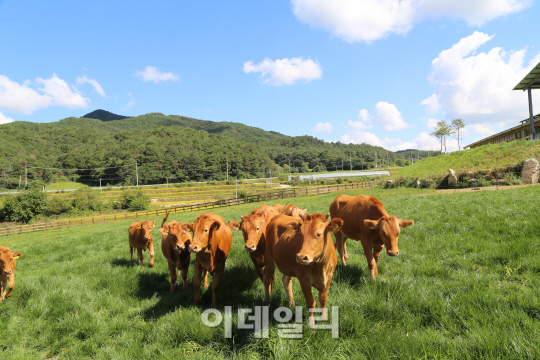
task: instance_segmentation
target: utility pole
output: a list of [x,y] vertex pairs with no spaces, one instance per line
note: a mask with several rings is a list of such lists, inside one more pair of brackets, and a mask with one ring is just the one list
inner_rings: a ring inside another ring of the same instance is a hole
[[352,172],[352,166],[351,153],[350,156],[350,169]]
[[101,189],[102,188],[101,179],[102,181],[101,177],[99,180],[100,188]]
[[290,155],[289,157],[289,182],[291,179],[291,172],[290,159]]
[[22,175],[20,175],[19,184],[19,188],[18,186],[19,190],[20,190],[22,178]]
[[235,198],[238,198],[237,191],[237,177],[235,177],[236,185],[236,194]]
[[343,172],[343,167],[344,161],[343,163],[343,158],[341,158],[342,164],[342,170]]
[[136,160],[136,186],[140,185],[139,184],[138,179],[138,165]]
[[375,152],[375,159],[376,169],[378,167],[377,164],[377,152]]
[[27,187],[27,165],[25,161],[25,190]]
[[270,188],[272,188],[272,174],[270,169],[269,174],[270,172],[270,184],[271,184]]
[[389,164],[389,160],[388,149],[387,150],[387,156],[388,168],[390,168]]
[[167,186],[168,189],[168,178],[166,178]]
[[227,172],[226,177],[227,182],[228,180],[228,157],[227,159],[227,170],[226,170]]

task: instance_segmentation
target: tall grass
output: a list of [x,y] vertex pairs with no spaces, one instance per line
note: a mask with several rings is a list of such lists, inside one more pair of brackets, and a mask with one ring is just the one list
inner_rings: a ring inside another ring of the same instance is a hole
[[[149,255],[145,252],[145,267],[130,261],[127,237],[128,221],[14,236],[0,239],[1,244],[23,254],[17,265],[16,286],[10,299],[0,304],[0,350],[3,358],[24,359],[44,357],[114,359],[177,358],[212,359],[232,358],[259,359],[264,358],[347,359],[351,358],[518,359],[539,359],[540,317],[540,224],[538,218],[540,186],[494,192],[461,193],[431,196],[409,196],[427,192],[415,189],[351,191],[347,194],[372,194],[382,200],[388,212],[404,219],[415,219],[415,225],[401,231],[399,257],[380,256],[378,281],[371,282],[361,244],[348,240],[349,264],[345,267],[338,263],[330,289],[327,306],[339,306],[340,338],[332,340],[330,331],[320,330],[313,334],[305,325],[302,339],[283,339],[278,336],[276,323],[272,321],[269,339],[256,339],[250,330],[240,330],[233,326],[233,339],[224,339],[222,325],[212,329],[201,324],[201,314],[211,303],[211,290],[202,291],[204,306],[198,307],[193,304],[192,266],[188,276],[188,288],[169,295],[169,273],[160,249],[161,237],[156,228],[153,232],[156,251],[156,265],[148,269]],[[221,281],[219,306],[232,305],[234,309],[262,305],[263,287],[243,246],[242,234],[233,231],[233,246]],[[315,212],[326,212],[337,193],[294,199],[294,204]],[[253,204],[214,210],[227,220],[236,220],[259,205]],[[277,273],[276,289],[272,296],[271,309],[288,304]],[[304,299],[296,279],[292,288],[298,305],[304,306]],[[193,221],[198,213],[171,215],[177,221]]]

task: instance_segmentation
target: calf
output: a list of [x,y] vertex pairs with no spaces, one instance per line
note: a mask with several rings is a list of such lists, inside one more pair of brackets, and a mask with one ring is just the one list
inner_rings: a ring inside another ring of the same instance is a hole
[[291,304],[294,305],[294,299],[292,291],[292,278],[297,276],[309,310],[309,325],[314,326],[313,311],[316,305],[312,294],[311,287],[315,287],[319,292],[318,298],[320,307],[323,308],[323,319],[327,319],[326,308],[327,294],[337,262],[334,245],[330,233],[338,232],[343,222],[340,218],[333,218],[329,224],[327,220],[329,214],[309,214],[301,218],[297,218],[284,215],[279,215],[273,218],[267,228],[265,256],[265,269],[264,273],[265,303],[268,303],[274,276],[275,265],[283,275],[282,280]]
[[213,292],[212,305],[216,306],[217,302],[219,283],[225,267],[225,262],[232,245],[232,235],[231,230],[225,223],[222,217],[211,213],[200,214],[193,224],[186,223],[181,226],[184,230],[193,232],[193,239],[189,248],[190,251],[196,253],[195,270],[194,280],[195,296],[194,300],[198,304],[203,303],[200,296],[201,274],[203,271],[206,278],[208,272],[213,275],[212,288]]
[[[1,302],[11,296],[12,291],[15,285],[15,279],[16,259],[20,258],[23,255],[20,253],[13,253],[11,249],[4,247],[0,246],[0,302]],[[9,278],[9,290],[6,295],[6,287]]]
[[306,209],[302,209],[291,204],[287,204],[280,209],[279,210],[281,214],[296,217],[300,217],[301,215],[305,215],[307,211],[307,207]]
[[231,229],[237,231],[242,231],[245,242],[245,251],[249,252],[251,259],[260,278],[263,280],[264,266],[265,239],[267,226],[273,217],[279,214],[279,212],[275,207],[269,206],[263,204],[263,205],[253,211],[251,215],[246,215],[241,217],[241,222],[229,221],[228,224]]
[[192,238],[190,232],[183,229],[181,223],[174,220],[165,225],[165,223],[169,215],[168,212],[159,231],[162,235],[162,240],[161,247],[164,256],[167,260],[170,273],[171,283],[170,293],[174,293],[176,280],[178,275],[181,275],[183,282],[183,289],[187,289],[187,275],[190,262],[190,257],[189,246],[191,243]]
[[130,225],[129,230],[129,242],[130,248],[131,260],[133,260],[133,250],[137,249],[138,256],[140,265],[144,264],[143,263],[143,251],[149,250],[150,256],[151,258],[149,266],[152,267],[154,264],[154,249],[152,235],[152,229],[155,225],[155,221],[144,221],[142,222],[134,222]]
[[346,249],[346,241],[348,238],[361,241],[367,261],[370,272],[371,279],[375,280],[378,274],[377,265],[381,251],[386,246],[388,256],[396,256],[399,254],[398,243],[398,239],[400,232],[400,227],[405,228],[414,224],[414,220],[400,220],[395,215],[389,216],[380,201],[373,197],[364,195],[354,196],[340,195],[330,204],[330,213],[332,218],[338,218],[342,219],[344,223],[340,232],[335,234],[337,249],[342,262],[345,266],[348,260],[348,255]]

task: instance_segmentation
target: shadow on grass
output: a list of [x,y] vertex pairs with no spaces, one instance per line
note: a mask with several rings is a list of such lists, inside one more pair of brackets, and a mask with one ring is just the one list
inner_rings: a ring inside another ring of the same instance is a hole
[[341,264],[338,264],[334,272],[333,278],[333,282],[344,283],[348,284],[353,287],[359,286],[365,282],[365,278],[370,276],[369,272],[356,265],[350,265],[345,266]]
[[137,260],[131,260],[123,258],[116,258],[111,262],[112,266],[130,267],[134,267],[139,264]]

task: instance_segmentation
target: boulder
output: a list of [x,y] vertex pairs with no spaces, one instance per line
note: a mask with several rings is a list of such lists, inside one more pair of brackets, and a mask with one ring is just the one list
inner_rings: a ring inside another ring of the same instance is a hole
[[416,186],[419,187],[422,185],[421,181],[420,180],[416,180]]
[[531,158],[532,159],[525,160],[523,165],[522,176],[522,180],[524,184],[534,184],[538,183],[539,176],[540,170],[540,166],[539,162],[535,159]]
[[390,179],[386,181],[388,182],[386,183],[390,184],[394,184],[394,180]]
[[450,169],[449,168],[448,184],[451,186],[456,186],[457,184],[458,179],[457,178],[454,170]]

